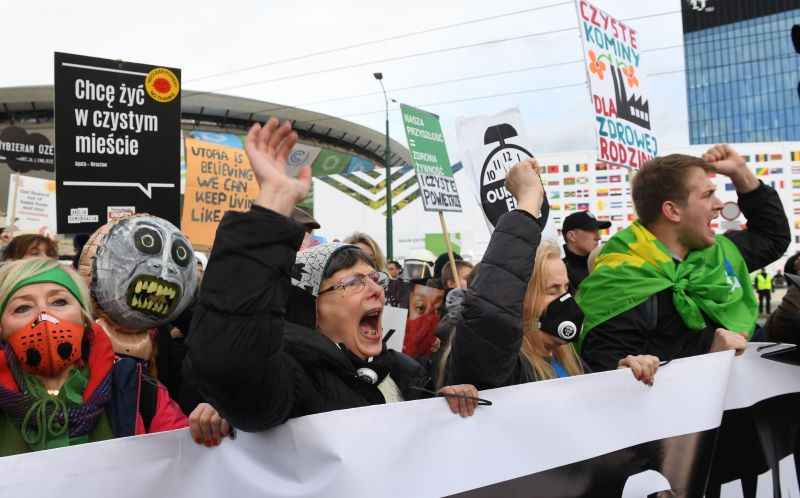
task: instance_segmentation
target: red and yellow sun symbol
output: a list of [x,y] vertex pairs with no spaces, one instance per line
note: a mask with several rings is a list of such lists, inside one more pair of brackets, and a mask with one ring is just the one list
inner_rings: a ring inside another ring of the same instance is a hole
[[175,99],[180,94],[180,84],[177,77],[171,70],[164,68],[155,68],[149,72],[145,80],[145,87],[148,94],[153,100],[163,103],[169,102]]

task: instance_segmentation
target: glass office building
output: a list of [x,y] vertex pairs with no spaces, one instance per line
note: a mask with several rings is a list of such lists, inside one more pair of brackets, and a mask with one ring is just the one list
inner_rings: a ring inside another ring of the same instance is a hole
[[800,55],[796,52],[791,39],[791,29],[794,24],[800,24],[800,2],[796,0],[683,0],[682,6],[690,138],[690,144],[703,144],[733,142],[800,141],[800,96],[797,91],[800,80]]

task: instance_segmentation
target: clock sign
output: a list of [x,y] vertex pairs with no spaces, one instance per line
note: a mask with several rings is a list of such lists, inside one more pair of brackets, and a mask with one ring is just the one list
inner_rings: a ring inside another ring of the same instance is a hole
[[[516,201],[511,193],[505,188],[505,180],[508,170],[520,161],[533,158],[532,154],[522,146],[505,141],[510,138],[516,137],[518,133],[513,126],[507,123],[487,127],[484,133],[484,145],[499,144],[488,153],[483,164],[480,177],[480,197],[483,210],[491,225],[495,226],[501,215],[516,208]],[[541,212],[544,221],[546,222],[549,211],[549,205],[545,194]]]

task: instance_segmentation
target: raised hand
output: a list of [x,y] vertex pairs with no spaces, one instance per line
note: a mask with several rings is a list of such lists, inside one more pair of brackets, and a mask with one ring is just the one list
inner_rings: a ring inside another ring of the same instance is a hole
[[714,168],[716,172],[730,178],[736,187],[737,191],[741,193],[745,193],[753,190],[758,187],[759,182],[752,171],[748,170],[744,158],[737,153],[730,145],[720,144],[712,147],[701,157]]
[[311,180],[311,171],[310,166],[306,166],[301,169],[297,178],[293,178],[288,174],[287,159],[298,138],[297,133],[292,131],[290,122],[286,121],[280,125],[278,119],[273,117],[263,127],[257,123],[250,128],[245,141],[245,148],[253,171],[260,187],[260,191],[254,204],[270,209],[286,216],[290,216],[295,205],[304,199],[309,192]]
[[538,162],[534,159],[527,159],[516,164],[509,170],[506,176],[505,185],[507,189],[514,197],[517,201],[518,208],[530,212],[534,217],[539,218],[544,197],[544,189],[538,172],[539,168]]

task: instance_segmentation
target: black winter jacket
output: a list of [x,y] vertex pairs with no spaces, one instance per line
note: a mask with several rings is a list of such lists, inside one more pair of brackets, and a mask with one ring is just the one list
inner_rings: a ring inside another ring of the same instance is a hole
[[567,269],[568,277],[570,284],[570,291],[574,294],[576,293],[580,284],[589,274],[588,263],[589,256],[580,256],[570,251],[566,244],[563,247],[565,255],[563,261]]
[[[304,234],[303,227],[290,219],[272,211],[255,206],[247,213],[228,212],[220,224],[193,318],[184,371],[204,397],[235,427],[248,431],[266,430],[293,417],[339,409],[350,408],[386,402],[377,387],[358,379],[353,358],[318,331],[285,320],[291,292],[290,274]],[[393,351],[385,351],[370,364],[375,370],[388,372],[407,400],[421,397],[412,387],[423,387],[428,381],[425,370],[411,358]]]
[[520,353],[523,335],[522,324],[523,300],[532,271],[535,255],[541,239],[541,228],[538,221],[525,211],[515,210],[502,216],[498,221],[485,254],[480,264],[480,271],[467,292],[462,311],[462,318],[457,325],[446,367],[444,384],[473,384],[480,390],[505,386],[537,380],[531,365]]
[[[692,331],[688,329],[672,303],[673,290],[670,288],[655,294],[638,306],[604,322],[593,329],[584,340],[581,353],[585,362],[595,371],[616,369],[620,359],[629,355],[650,354],[666,360],[708,353],[713,341],[715,331],[720,325],[711,323],[703,331]],[[763,184],[751,192],[739,195],[738,203],[748,222],[748,229],[726,234],[738,248],[751,272],[766,266],[783,255],[790,242],[790,231],[787,219],[777,191]]]

